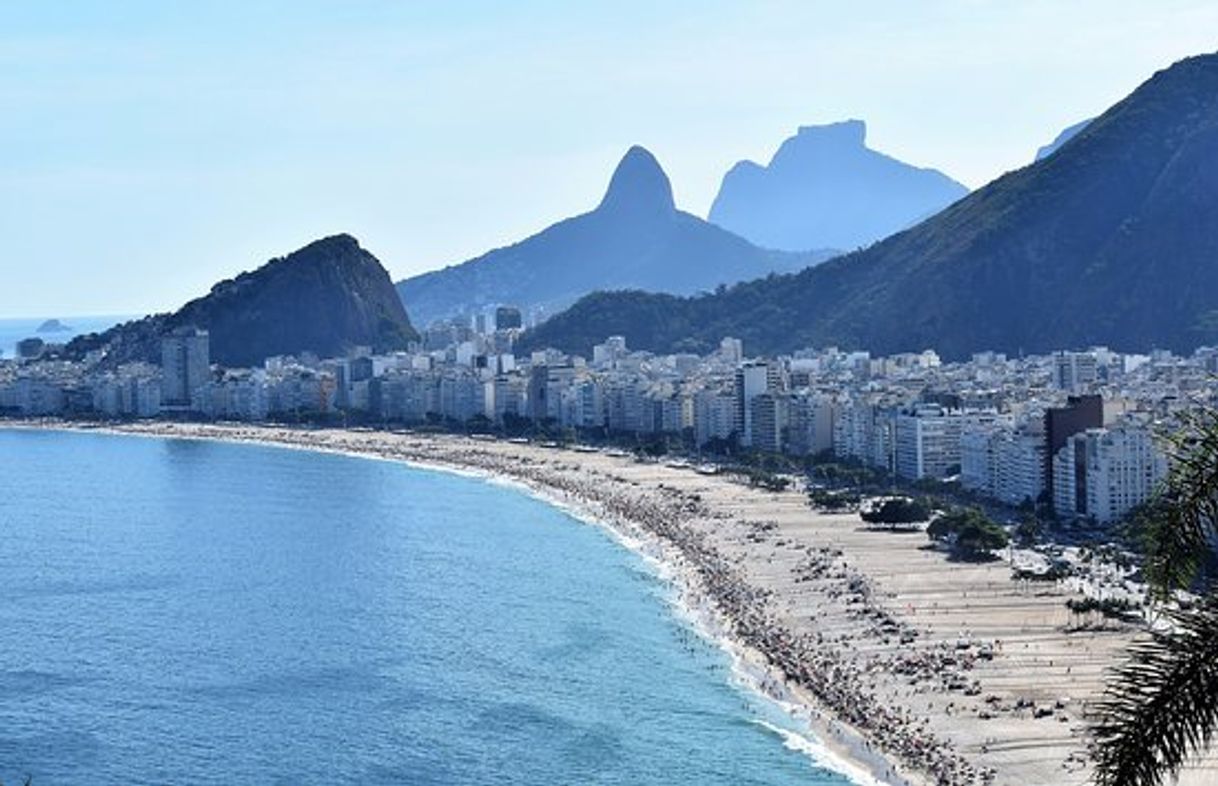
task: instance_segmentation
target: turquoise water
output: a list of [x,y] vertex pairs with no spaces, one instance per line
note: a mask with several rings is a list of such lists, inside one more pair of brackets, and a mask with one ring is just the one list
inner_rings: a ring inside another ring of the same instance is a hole
[[362,459],[256,446],[0,429],[0,779],[7,783],[31,774],[36,786],[63,784],[842,784],[845,779],[826,772],[761,722],[785,723],[779,710],[734,684],[727,657],[674,616],[667,588],[642,561],[600,530],[515,490],[471,479]]

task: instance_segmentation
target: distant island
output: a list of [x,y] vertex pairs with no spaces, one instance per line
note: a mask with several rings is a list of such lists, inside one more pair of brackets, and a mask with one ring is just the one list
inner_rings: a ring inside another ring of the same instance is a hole
[[66,324],[55,318],[51,318],[44,321],[37,327],[36,332],[41,333],[52,333],[69,332],[73,330],[71,326]]

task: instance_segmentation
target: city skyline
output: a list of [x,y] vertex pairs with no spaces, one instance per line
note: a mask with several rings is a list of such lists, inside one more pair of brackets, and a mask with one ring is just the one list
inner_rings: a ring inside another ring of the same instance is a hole
[[1003,353],[983,350],[964,362],[944,362],[933,349],[888,355],[810,347],[778,356],[750,355],[741,339],[725,337],[707,354],[633,351],[623,336],[609,336],[583,356],[551,349],[518,354],[519,314],[504,314],[507,320],[435,323],[405,350],[379,354],[366,347],[350,347],[343,356],[309,352],[268,356],[259,363],[220,363],[213,367],[209,331],[183,327],[161,336],[159,362],[63,362],[38,341],[18,361],[0,365],[0,413],[48,417],[157,418],[256,423],[283,420],[408,427],[422,425],[504,436],[526,433],[544,441],[641,442],[695,455],[754,451],[806,460],[831,455],[885,471],[907,481],[958,481],[963,489],[1011,507],[1049,501],[1060,516],[1112,524],[1149,498],[1167,473],[1166,423],[1177,429],[1191,410],[1214,395],[1205,381],[1218,365],[1218,348],[1203,347],[1184,357],[1160,349],[1148,354],[1116,352],[1106,347],[1009,358]]
[[920,0],[673,0],[669,2],[222,0],[199,2],[0,2],[0,429],[5,471],[4,620],[20,633],[0,653],[0,716],[8,720],[0,783],[195,782],[311,783],[663,783],[667,786],[1011,786],[1215,786],[1218,777],[1218,335],[1218,4],[1201,0]]
[[881,4],[853,11],[785,4],[562,9],[540,3],[512,13],[470,5],[439,10],[370,5],[336,15],[330,4],[227,6],[183,10],[140,5],[122,16],[88,3],[68,12],[25,4],[4,8],[0,54],[11,67],[0,88],[11,122],[0,136],[7,154],[1,227],[9,241],[0,315],[14,317],[164,311],[206,292],[212,283],[329,232],[351,231],[383,260],[395,279],[466,259],[594,206],[618,157],[634,142],[653,150],[673,182],[678,206],[704,216],[724,171],[740,158],[764,161],[797,126],[857,117],[868,121],[870,146],[917,165],[935,167],[973,187],[1026,162],[1062,128],[1109,106],[1148,76],[1179,58],[1207,50],[1218,10],[1181,2],[1158,7],[1088,3],[1062,8],[1044,2],[999,9],[978,4],[938,3],[911,9]]

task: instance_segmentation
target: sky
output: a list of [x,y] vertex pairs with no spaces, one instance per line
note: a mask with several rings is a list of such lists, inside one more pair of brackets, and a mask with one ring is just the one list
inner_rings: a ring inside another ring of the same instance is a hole
[[465,260],[596,206],[618,159],[635,142],[653,151],[672,180],[678,207],[705,217],[723,174],[740,158],[764,162],[796,127],[857,117],[868,122],[868,146],[919,166],[934,166],[973,188],[1026,163],[1065,126],[1103,111],[1151,75],[1182,57],[1218,50],[1218,2],[1087,0],[824,2],[805,0],[550,2],[324,2],[305,0],[168,3],[158,0],[4,0],[0,16],[0,318],[142,313],[174,309],[219,281],[337,231],[354,234],[397,279]]

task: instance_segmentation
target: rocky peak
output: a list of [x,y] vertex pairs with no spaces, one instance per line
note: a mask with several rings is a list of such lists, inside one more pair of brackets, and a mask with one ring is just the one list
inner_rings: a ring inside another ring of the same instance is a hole
[[628,213],[634,215],[669,215],[676,211],[670,181],[653,155],[643,147],[636,145],[629,149],[614,171],[607,191],[598,208],[598,212]]

